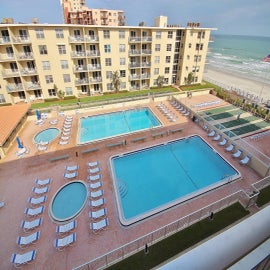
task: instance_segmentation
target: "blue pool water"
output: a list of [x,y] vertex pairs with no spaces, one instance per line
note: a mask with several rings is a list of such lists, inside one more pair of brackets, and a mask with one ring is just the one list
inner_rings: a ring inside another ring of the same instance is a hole
[[160,145],[129,153],[119,156],[111,157],[110,163],[114,184],[121,224],[128,225],[161,211],[176,204],[203,193],[235,179],[240,178],[240,173],[235,169],[225,160],[199,136],[195,135],[190,137]]
[[84,206],[87,200],[87,187],[83,182],[79,181],[73,181],[61,187],[57,192],[52,200],[50,207],[50,216],[56,221],[65,221],[75,217],[77,215],[78,215]]
[[129,133],[145,129],[156,127],[162,125],[150,110],[151,109],[145,108],[138,109],[123,111],[112,113],[97,115],[85,118],[81,118],[80,124],[79,135],[79,143],[84,143],[101,139],[103,139],[115,136]]
[[59,129],[55,128],[49,128],[47,129],[46,129],[38,133],[34,138],[35,143],[44,142],[50,142],[56,138],[60,132]]

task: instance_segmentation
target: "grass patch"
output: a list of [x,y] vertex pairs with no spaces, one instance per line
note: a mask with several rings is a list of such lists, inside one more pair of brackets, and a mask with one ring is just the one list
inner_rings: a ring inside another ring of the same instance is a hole
[[184,91],[188,91],[197,90],[211,88],[217,89],[219,87],[215,85],[205,81],[201,84],[198,84],[185,86],[181,86],[181,89]]
[[156,266],[181,252],[223,229],[249,214],[249,212],[242,207],[239,203],[236,203],[219,212],[214,214],[214,219],[210,220],[207,218],[163,240],[149,247],[149,253],[146,255],[143,251],[139,252],[116,264],[106,269],[112,270],[137,269],[143,270],[150,269]]
[[268,186],[266,187],[261,190],[260,191],[257,201],[258,202],[256,202],[259,207],[260,207],[270,202],[270,186]]

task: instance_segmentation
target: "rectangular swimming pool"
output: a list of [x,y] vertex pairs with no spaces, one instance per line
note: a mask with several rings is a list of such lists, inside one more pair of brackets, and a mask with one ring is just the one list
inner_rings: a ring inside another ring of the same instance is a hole
[[143,130],[160,126],[162,125],[149,108],[140,108],[138,109],[128,110],[111,113],[92,116],[80,119],[79,125],[78,140],[78,144],[82,144],[98,140],[112,137]]
[[198,135],[194,135],[185,138],[133,152],[111,157],[110,160],[110,167],[114,185],[120,221],[123,225],[129,225],[166,209],[182,202],[225,184],[240,178],[242,175]]

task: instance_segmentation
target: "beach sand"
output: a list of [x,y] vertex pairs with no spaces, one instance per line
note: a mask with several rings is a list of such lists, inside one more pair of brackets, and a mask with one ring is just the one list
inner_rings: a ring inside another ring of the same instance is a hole
[[204,73],[203,78],[204,80],[223,86],[224,88],[231,89],[231,88],[243,90],[247,93],[252,94],[256,95],[254,96],[262,97],[264,102],[267,100],[270,100],[270,84],[265,82],[266,83],[259,82],[251,78],[247,79],[239,76],[235,74],[230,73],[226,71],[222,71],[218,69],[216,71],[213,67],[207,66]]

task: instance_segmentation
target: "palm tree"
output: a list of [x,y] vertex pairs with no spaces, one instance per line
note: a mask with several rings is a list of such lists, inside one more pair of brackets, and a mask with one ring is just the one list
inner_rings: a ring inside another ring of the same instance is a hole
[[185,84],[190,85],[193,81],[194,83],[194,75],[191,71],[188,75],[189,76],[185,78]]
[[121,81],[119,71],[115,71],[113,72],[112,73],[112,78],[111,80],[113,88],[116,91],[114,92],[118,92],[120,89]]
[[157,85],[160,87],[162,87],[165,82],[165,80],[164,76],[159,75],[157,78]]

